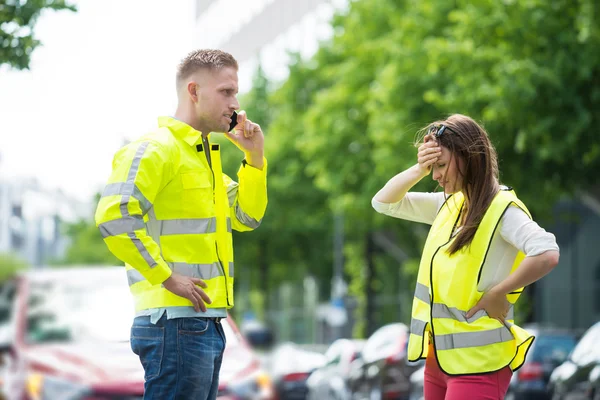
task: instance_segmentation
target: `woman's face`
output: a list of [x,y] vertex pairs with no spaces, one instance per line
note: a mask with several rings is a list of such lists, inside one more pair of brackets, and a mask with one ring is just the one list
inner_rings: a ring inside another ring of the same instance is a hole
[[437,181],[442,188],[443,186],[445,194],[451,194],[456,193],[462,190],[463,178],[459,171],[459,165],[463,166],[463,160],[452,154],[450,150],[444,146],[440,146],[442,152],[436,163],[433,164],[433,179]]

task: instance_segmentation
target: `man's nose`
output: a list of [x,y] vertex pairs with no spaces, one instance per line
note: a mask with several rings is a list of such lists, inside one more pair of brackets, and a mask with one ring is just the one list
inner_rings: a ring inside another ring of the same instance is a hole
[[231,109],[235,110],[239,110],[240,108],[239,102],[237,98],[238,97],[236,97],[233,102],[230,106]]

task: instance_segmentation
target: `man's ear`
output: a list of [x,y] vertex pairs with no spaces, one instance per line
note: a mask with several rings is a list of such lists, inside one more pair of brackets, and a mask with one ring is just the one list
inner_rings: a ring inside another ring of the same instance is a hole
[[194,81],[192,81],[187,84],[187,92],[190,97],[194,103],[198,103],[198,97],[199,85]]

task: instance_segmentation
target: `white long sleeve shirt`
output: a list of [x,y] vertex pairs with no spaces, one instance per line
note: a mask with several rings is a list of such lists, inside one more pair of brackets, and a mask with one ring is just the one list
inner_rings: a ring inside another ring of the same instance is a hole
[[[487,258],[484,263],[480,281],[478,287],[478,291],[486,291],[506,278],[510,273],[513,262],[519,250],[528,256],[535,256],[551,250],[559,251],[555,236],[542,228],[534,221],[530,219],[524,211],[515,206],[511,206],[502,217],[500,224],[500,228],[495,231]],[[431,225],[445,200],[445,193],[433,193],[409,192],[403,199],[396,203],[382,203],[372,199],[372,206],[378,212],[393,217],[427,224]]]

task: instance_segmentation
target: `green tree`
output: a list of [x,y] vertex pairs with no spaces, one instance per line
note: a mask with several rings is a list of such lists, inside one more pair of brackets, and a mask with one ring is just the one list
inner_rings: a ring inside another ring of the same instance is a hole
[[123,265],[123,262],[117,259],[108,249],[102,238],[100,232],[93,221],[83,220],[67,225],[66,232],[67,236],[71,238],[71,243],[63,260],[59,260],[56,264],[65,265],[76,265],[80,266],[91,265],[105,265],[110,266],[119,265]]
[[[120,265],[124,263],[118,259],[110,252],[93,220],[82,219],[76,222],[65,225],[64,233],[70,238],[70,244],[63,259],[54,261],[54,264],[62,266],[75,265],[81,266],[90,265],[105,265],[109,266]],[[93,207],[97,205],[100,197],[99,193],[94,196]]]
[[75,7],[62,0],[5,0],[0,5],[0,65],[5,64],[17,69],[25,69],[29,68],[30,61],[32,52],[40,45],[40,41],[36,39],[34,32],[37,19],[45,9],[77,11]]
[[[451,3],[441,1],[413,4],[391,1],[396,7],[390,10],[390,26],[395,27],[379,40],[394,48],[389,53],[391,58],[376,79],[382,89],[374,104],[377,111],[373,117],[382,121],[379,131],[369,133],[380,136],[399,126],[406,127],[415,122],[421,124],[454,112],[464,113],[482,121],[490,133],[499,153],[502,180],[515,188],[535,214],[547,215],[559,197],[596,184],[595,178],[586,172],[600,167],[600,144],[592,130],[600,121],[600,28],[597,3],[593,1],[520,1],[500,2],[480,0],[476,2],[462,1]],[[396,114],[385,120],[382,116]]]
[[[351,2],[346,14],[337,16],[334,21],[334,36],[309,61],[295,60],[291,66],[289,78],[274,94],[276,115],[271,130],[280,133],[277,150],[295,149],[298,163],[305,166],[307,177],[328,201],[312,211],[315,215],[341,209],[352,225],[346,244],[347,272],[352,278],[351,290],[361,301],[360,315],[374,316],[378,312],[371,301],[373,293],[383,293],[414,285],[415,261],[419,255],[428,227],[375,215],[370,206],[371,196],[392,176],[416,162],[416,151],[412,144],[416,131],[426,123],[456,112],[467,114],[484,123],[498,149],[503,182],[514,187],[536,216],[546,216],[559,197],[597,185],[594,175],[585,172],[600,167],[600,143],[595,137],[594,128],[600,121],[600,28],[597,6],[592,0],[546,2],[533,0],[498,2],[490,0],[445,2],[441,0],[422,2],[391,0],[363,0]],[[395,242],[407,260],[398,274],[398,260],[381,251],[381,235]],[[436,187],[426,178],[415,190],[432,190]]]
[[28,265],[25,261],[13,254],[5,253],[0,255],[0,282],[12,277],[17,273],[24,270],[28,268]]

